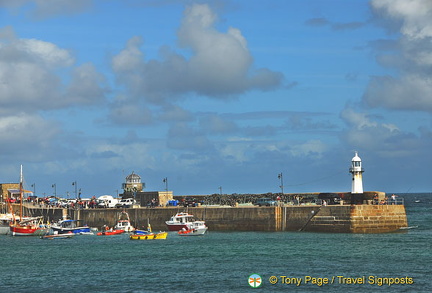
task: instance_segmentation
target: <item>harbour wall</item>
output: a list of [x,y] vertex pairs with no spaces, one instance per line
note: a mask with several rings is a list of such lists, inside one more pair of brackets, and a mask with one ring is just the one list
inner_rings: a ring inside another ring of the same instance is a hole
[[[316,205],[302,206],[249,207],[199,207],[189,208],[188,212],[200,219],[204,219],[210,231],[271,231],[275,232],[286,231],[299,231],[345,233],[382,233],[398,231],[400,228],[408,226],[406,214],[404,205],[338,205],[320,206]],[[34,215],[42,215],[51,221],[61,219],[62,215],[67,214],[74,219],[79,219],[90,226],[100,228],[104,225],[114,226],[122,209],[68,209],[52,208],[48,210],[33,208],[29,211]],[[152,226],[154,230],[167,230],[165,223],[175,213],[188,210],[182,207],[167,207],[163,208],[126,208],[133,226],[141,229],[147,227],[148,221]]]

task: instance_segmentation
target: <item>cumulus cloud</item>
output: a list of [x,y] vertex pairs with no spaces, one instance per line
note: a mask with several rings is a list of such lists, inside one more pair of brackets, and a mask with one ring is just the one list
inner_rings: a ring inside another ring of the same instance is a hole
[[432,112],[432,81],[429,77],[414,75],[406,75],[398,79],[390,76],[378,76],[372,77],[366,92],[363,97],[364,101],[371,107],[381,107],[393,109],[424,111]]
[[18,155],[23,160],[33,161],[43,159],[47,159],[52,149],[51,141],[60,133],[60,126],[55,122],[46,120],[35,114],[27,114],[20,112],[22,113],[8,113],[11,115],[5,116],[0,116],[0,137],[2,137],[1,146],[1,155],[2,161],[6,161],[10,158],[16,159]]
[[145,60],[144,55],[140,48],[142,41],[138,36],[129,40],[124,50],[112,58],[112,66],[118,82],[127,86],[129,93],[134,98],[140,98],[155,104],[163,104],[187,93],[193,93],[215,98],[222,98],[252,90],[265,90],[277,88],[283,84],[283,74],[266,68],[253,68],[253,59],[247,45],[247,41],[238,28],[230,28],[225,32],[220,32],[216,28],[217,17],[207,5],[193,5],[186,9],[180,26],[178,30],[178,42],[180,47],[192,52],[191,57],[186,57],[165,46],[160,48],[160,60]]
[[430,77],[432,70],[432,2],[427,0],[414,0],[410,1],[398,0],[371,0],[371,7],[379,24],[393,32],[398,32],[394,40],[381,40],[373,43],[377,53],[377,60],[380,64],[397,72],[394,76],[373,76],[370,81],[363,97],[365,104],[371,107],[383,107],[391,109],[424,111],[432,113],[432,100],[430,94],[432,87],[432,81]]
[[397,125],[389,123],[379,123],[372,118],[369,114],[358,112],[351,108],[346,108],[341,113],[341,119],[347,124],[348,128],[341,136],[342,140],[349,145],[353,146],[353,148],[365,150],[378,153],[383,157],[398,157],[411,156],[413,149],[421,149],[422,143],[414,134],[401,131]]
[[[103,88],[104,78],[90,63],[74,67],[75,59],[69,51],[61,48],[52,43],[34,39],[20,39],[16,37],[12,29],[8,27],[0,30],[0,102],[2,106],[0,112],[17,111],[36,112],[42,110],[51,110],[72,106],[99,104],[103,99],[107,89]],[[70,76],[58,74],[62,69],[66,73],[70,72]],[[69,83],[64,82],[67,79]]]
[[372,0],[371,5],[375,13],[379,14],[384,17],[394,20],[396,25],[400,26],[400,32],[405,36],[412,39],[417,39],[432,36],[432,22],[431,18],[432,10],[432,2],[428,0],[413,0],[409,1],[403,0]]

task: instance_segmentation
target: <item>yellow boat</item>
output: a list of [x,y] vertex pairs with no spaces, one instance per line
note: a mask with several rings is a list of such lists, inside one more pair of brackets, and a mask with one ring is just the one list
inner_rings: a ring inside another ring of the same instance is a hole
[[130,239],[133,240],[143,240],[162,239],[166,239],[168,234],[168,232],[160,232],[158,233],[139,234],[134,234],[130,235]]

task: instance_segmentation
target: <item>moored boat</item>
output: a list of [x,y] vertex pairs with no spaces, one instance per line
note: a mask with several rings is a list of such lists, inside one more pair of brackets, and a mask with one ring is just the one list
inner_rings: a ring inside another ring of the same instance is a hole
[[72,238],[75,234],[72,232],[67,232],[69,233],[60,234],[56,233],[47,235],[44,235],[39,238],[43,239],[65,239]]
[[42,217],[34,217],[36,218],[32,218],[25,220],[19,221],[19,223],[16,219],[15,222],[11,223],[10,227],[10,231],[13,236],[40,236],[46,234],[49,229],[47,226],[42,223]]
[[123,230],[126,232],[133,232],[135,229],[132,225],[130,221],[130,219],[128,213],[124,211],[123,210],[120,214],[116,224],[114,228],[119,230]]
[[195,221],[190,225],[188,229],[184,229],[184,228],[178,231],[178,235],[183,236],[195,236],[204,235],[208,229],[209,228],[205,225],[204,221]]
[[78,224],[80,220],[64,219],[63,219],[51,225],[51,229],[58,234],[66,234],[70,233],[79,234],[91,233],[90,227],[86,225],[80,226]]
[[116,235],[121,234],[125,232],[124,230],[105,230],[107,231],[102,231],[97,233],[96,235],[99,236],[105,236]]
[[162,232],[162,231],[155,233],[156,232],[152,232],[152,229],[150,223],[148,223],[147,230],[136,230],[135,229],[134,234],[130,235],[130,239],[133,240],[143,240],[162,239],[166,239],[168,235],[168,233],[166,232]]
[[205,224],[205,221],[200,221],[195,219],[194,216],[188,213],[184,212],[180,212],[171,217],[170,220],[165,222],[169,230],[171,231],[190,230],[194,228],[194,227],[198,227],[202,228],[201,232],[205,226],[205,229],[204,234],[207,229],[207,228]]
[[152,233],[142,234],[134,234],[130,235],[130,239],[133,240],[145,240],[162,239],[166,239],[168,234],[168,232],[160,232],[156,233],[150,232]]
[[19,186],[20,194],[20,214],[18,218],[15,214],[13,217],[13,222],[10,223],[10,231],[13,236],[40,236],[45,234],[49,229],[47,225],[44,225],[42,221],[43,217],[23,218],[23,191],[24,193],[23,184],[23,175],[22,166],[21,164],[20,173],[20,188]]

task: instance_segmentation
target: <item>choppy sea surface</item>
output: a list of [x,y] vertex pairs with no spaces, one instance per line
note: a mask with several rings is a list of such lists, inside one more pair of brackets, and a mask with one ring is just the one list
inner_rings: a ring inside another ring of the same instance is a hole
[[[211,232],[202,237],[181,237],[171,232],[166,240],[130,241],[128,235],[104,236],[80,235],[69,239],[43,240],[36,237],[14,237],[7,235],[0,235],[0,292],[181,292],[251,292],[255,290],[266,292],[431,292],[432,258],[432,194],[404,194],[409,226],[415,227],[400,233],[376,234],[342,234],[295,232]],[[255,274],[254,285],[262,284],[254,289],[249,283],[250,277]]]

